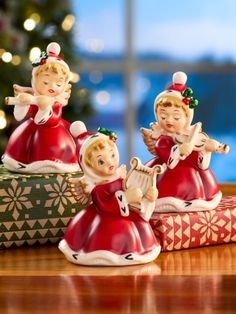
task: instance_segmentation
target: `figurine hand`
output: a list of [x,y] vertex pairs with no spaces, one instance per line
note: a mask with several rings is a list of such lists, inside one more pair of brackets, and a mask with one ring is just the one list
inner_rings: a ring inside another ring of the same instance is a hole
[[143,196],[143,194],[140,188],[128,188],[125,192],[125,193],[127,200],[128,204],[135,203],[136,203],[140,202]]
[[25,93],[21,93],[17,96],[19,104],[20,105],[30,105],[28,104],[32,103],[33,97],[31,94]]
[[213,139],[207,139],[206,143],[205,144],[205,150],[208,152],[213,152],[217,151],[219,144],[218,142]]
[[42,110],[44,110],[53,105],[53,98],[48,96],[42,95],[38,96],[37,97],[37,103],[38,107]]
[[181,157],[185,157],[189,156],[192,153],[194,146],[192,143],[184,143],[180,145],[179,148],[180,155]]
[[149,188],[146,193],[145,195],[145,199],[146,197],[150,202],[154,202],[157,198],[158,196],[158,191],[156,187],[149,187]]

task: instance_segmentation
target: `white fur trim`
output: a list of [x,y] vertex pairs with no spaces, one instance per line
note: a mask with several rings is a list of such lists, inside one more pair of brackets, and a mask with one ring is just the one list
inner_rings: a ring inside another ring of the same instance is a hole
[[85,125],[82,121],[76,121],[72,123],[70,127],[70,134],[71,132],[72,136],[77,137],[82,134],[88,131],[87,130],[87,129]]
[[171,169],[175,168],[178,163],[179,162],[181,158],[180,159],[179,145],[174,145],[171,150],[170,155],[167,162],[167,167]]
[[114,253],[110,251],[104,250],[99,250],[88,253],[81,251],[77,252],[70,249],[65,239],[60,241],[60,242],[58,247],[68,260],[73,263],[82,265],[99,266],[120,266],[140,264],[144,264],[153,261],[157,258],[161,251],[161,245],[154,246],[153,250],[145,254],[140,255],[131,252],[126,254],[120,255]]
[[65,173],[81,171],[80,170],[79,164],[70,164],[58,162],[56,162],[49,160],[45,160],[33,162],[29,164],[24,164],[19,162],[12,158],[7,155],[3,155],[2,160],[3,163],[6,169],[7,169],[14,172],[25,173]]
[[[64,66],[66,70],[70,73],[70,71],[69,67],[65,61],[61,59],[57,59],[56,55],[57,56],[59,56],[61,49],[60,45],[59,44],[55,42],[51,42],[47,47],[46,52],[47,50],[48,56],[46,63],[53,62],[59,63]],[[50,52],[55,53],[56,56],[49,56]]]
[[19,105],[15,105],[14,108],[14,109],[13,113],[16,120],[19,121],[23,120],[26,116],[28,112],[30,106],[29,105],[23,106]]
[[150,219],[155,209],[155,201],[151,202],[146,198],[144,197],[141,201],[140,207],[140,211],[139,214],[144,220],[148,222]]
[[186,73],[185,73],[181,71],[177,72],[175,72],[172,77],[172,80],[174,84],[180,84],[185,85],[187,81],[187,77]]
[[210,163],[211,157],[211,153],[209,152],[204,151],[200,151],[198,157],[198,164],[199,168],[204,170],[207,169],[208,169]]
[[119,205],[120,211],[121,216],[129,216],[129,208],[126,196],[124,192],[120,190],[115,192],[115,196]]
[[156,201],[155,211],[158,212],[162,213],[173,212],[193,212],[204,211],[214,209],[217,207],[221,200],[222,196],[222,192],[220,190],[214,197],[212,200],[208,201],[200,199],[193,200],[189,201],[187,201],[172,197],[168,197],[158,198]]
[[[84,141],[80,149],[79,157],[80,163],[81,161],[83,165],[83,168],[86,168],[83,162],[83,159],[86,151],[89,146],[98,139],[100,138],[103,139],[107,140],[108,139],[107,135],[105,135],[101,133],[95,133],[93,134],[92,134],[84,140]],[[82,157],[82,161],[81,160]]]
[[44,110],[38,109],[38,110],[34,118],[34,120],[35,124],[39,125],[44,124],[47,122],[52,115],[53,111],[52,113],[52,106],[50,106]]
[[59,55],[61,50],[61,49],[60,45],[56,42],[52,42],[48,44],[47,49],[46,48],[47,53],[52,52],[56,54],[57,55]]

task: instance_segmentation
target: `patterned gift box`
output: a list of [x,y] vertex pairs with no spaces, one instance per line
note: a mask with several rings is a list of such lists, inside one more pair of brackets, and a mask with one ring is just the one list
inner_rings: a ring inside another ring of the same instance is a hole
[[80,210],[80,208],[68,190],[66,180],[70,176],[80,176],[80,173],[68,174],[32,174],[28,175],[8,172],[1,164],[0,169],[0,249],[16,246],[51,243],[55,243],[62,237],[67,226],[72,217]]
[[151,224],[157,238],[160,239],[162,247],[162,251],[168,251],[198,247],[232,242],[236,242],[236,196],[224,196],[218,207],[214,210],[202,212],[182,213],[168,213],[162,214],[158,213],[154,213],[150,221]]

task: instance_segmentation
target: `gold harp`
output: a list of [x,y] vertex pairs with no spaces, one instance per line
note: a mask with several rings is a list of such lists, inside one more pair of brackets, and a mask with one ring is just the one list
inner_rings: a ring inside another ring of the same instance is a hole
[[[142,164],[139,158],[135,157],[133,157],[130,162],[131,167],[124,182],[124,187],[125,191],[126,189],[131,187],[136,188],[140,188],[144,196],[147,192],[150,187],[155,187],[156,185],[156,179],[157,175],[162,173],[164,171],[162,166],[160,165],[156,165],[152,168],[146,166]],[[129,204],[133,207],[137,208],[139,212],[144,214],[146,219],[147,217],[145,213],[148,211],[148,212],[152,211],[153,212],[155,206],[155,202],[151,202],[149,201],[145,198],[144,197],[140,203]],[[150,207],[153,208],[151,211]]]

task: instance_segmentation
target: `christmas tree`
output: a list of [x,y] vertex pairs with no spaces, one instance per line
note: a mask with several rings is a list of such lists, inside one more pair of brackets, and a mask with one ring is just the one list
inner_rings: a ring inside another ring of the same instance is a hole
[[30,86],[32,66],[30,60],[38,56],[41,50],[45,50],[48,44],[53,41],[58,42],[61,47],[61,54],[70,67],[72,74],[72,91],[68,106],[64,107],[63,117],[69,121],[82,120],[93,113],[93,109],[91,105],[88,91],[79,85],[79,80],[78,67],[79,63],[73,33],[73,27],[75,19],[71,10],[71,4],[69,0],[0,0],[0,69],[2,76],[0,82],[0,156],[4,152],[4,148],[11,133],[16,126],[16,122],[12,115],[13,107],[5,105],[4,97],[9,96],[13,96],[13,84],[18,84],[24,86]]

